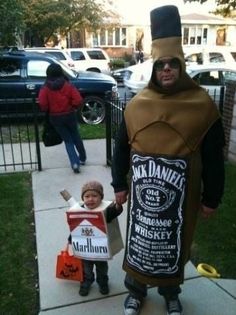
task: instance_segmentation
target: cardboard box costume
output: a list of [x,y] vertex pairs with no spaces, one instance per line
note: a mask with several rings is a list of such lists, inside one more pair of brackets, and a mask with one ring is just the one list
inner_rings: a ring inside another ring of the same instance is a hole
[[124,247],[118,220],[117,218],[113,219],[110,223],[106,224],[106,214],[107,208],[113,203],[109,201],[102,201],[100,205],[96,209],[88,210],[82,207],[79,209],[74,209],[70,211],[67,211],[67,219],[71,233],[71,243],[74,256],[88,260],[99,260],[99,261],[112,259],[115,254],[116,254]]

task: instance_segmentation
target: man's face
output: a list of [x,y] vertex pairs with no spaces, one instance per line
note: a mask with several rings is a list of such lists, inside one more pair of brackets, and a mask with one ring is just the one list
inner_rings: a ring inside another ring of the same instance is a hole
[[176,82],[178,79],[180,75],[180,69],[181,67],[180,62],[177,58],[167,57],[163,57],[159,59],[154,63],[154,67],[157,81],[163,88],[167,88],[173,86]]

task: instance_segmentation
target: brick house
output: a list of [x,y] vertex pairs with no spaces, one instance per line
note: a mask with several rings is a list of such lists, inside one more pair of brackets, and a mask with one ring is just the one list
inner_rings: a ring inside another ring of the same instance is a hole
[[[141,50],[145,53],[146,56],[150,55],[151,41],[150,26],[149,22],[145,22],[138,24],[132,24],[124,20],[116,26],[111,28],[107,27],[99,30],[95,33],[85,31],[83,34],[83,38],[84,46],[89,47],[93,47],[98,46],[106,50],[111,58],[118,58],[122,57],[126,54],[130,55],[136,51]],[[204,45],[229,45],[236,46],[236,39],[235,35],[236,31],[236,20],[207,14],[190,13],[181,15],[182,26],[183,46],[186,47]],[[79,46],[78,41],[71,41],[70,45],[73,47]]]

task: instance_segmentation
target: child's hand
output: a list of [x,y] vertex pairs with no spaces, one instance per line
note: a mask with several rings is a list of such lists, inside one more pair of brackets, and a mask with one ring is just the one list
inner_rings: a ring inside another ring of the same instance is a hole
[[119,191],[121,192],[116,192],[115,195],[116,202],[121,205],[125,203],[127,201],[128,191]]
[[122,205],[115,203],[115,206],[117,210],[118,210],[122,209]]
[[119,204],[115,203],[115,207],[117,211],[119,214],[120,215],[121,214],[123,210],[123,206]]

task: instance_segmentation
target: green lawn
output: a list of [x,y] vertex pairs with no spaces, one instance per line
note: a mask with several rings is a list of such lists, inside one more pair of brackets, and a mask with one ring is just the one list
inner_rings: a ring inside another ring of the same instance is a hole
[[[10,142],[15,143],[20,141],[21,142],[35,141],[35,130],[33,124],[21,124],[23,125],[17,124],[9,125],[1,126],[1,139],[4,143],[8,143]],[[98,139],[105,138],[106,128],[105,129],[105,124],[91,125],[81,123],[80,125],[79,123],[79,128],[81,135],[82,139]],[[39,136],[41,139],[42,129],[42,124],[39,124]]]
[[236,270],[235,266],[236,258],[236,217],[235,213],[236,207],[236,166],[228,163],[226,165],[226,176],[225,191],[222,203],[217,211],[216,215],[213,218],[206,220],[199,218],[192,250],[192,260],[195,265],[203,262],[214,266],[223,278],[232,278],[236,279]]
[[13,173],[15,174],[0,175],[0,210],[0,266],[0,290],[1,294],[0,303],[0,314],[13,315],[13,314],[24,315],[36,315],[38,310],[37,267],[34,223],[34,212],[32,208],[32,198],[31,177],[31,173]]
[[[27,172],[25,173],[4,174],[0,175],[0,243],[0,290],[1,294],[0,305],[0,314],[13,315],[33,315],[37,314],[39,307],[38,290],[37,283],[38,281],[35,239],[34,220],[34,215],[32,207],[32,197],[31,174]],[[224,278],[232,278],[236,279],[236,271],[234,263],[236,260],[236,218],[235,214],[236,202],[236,196],[235,192],[236,182],[236,165],[226,164],[226,186],[223,202],[215,217],[208,221],[200,219],[197,228],[193,249],[192,260],[196,265],[201,262],[205,262],[214,266]]]
[[84,139],[101,139],[106,137],[105,132],[106,134],[106,131],[105,124],[91,125],[82,124],[78,125],[80,126],[79,128],[81,136]]

